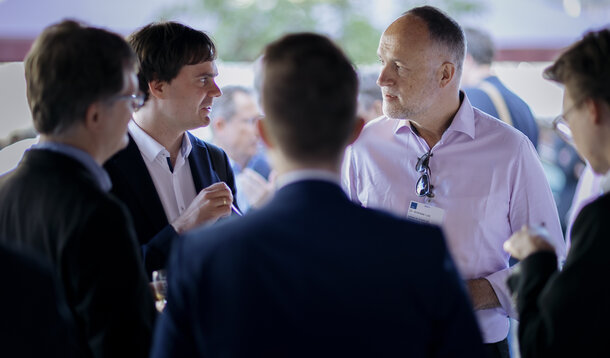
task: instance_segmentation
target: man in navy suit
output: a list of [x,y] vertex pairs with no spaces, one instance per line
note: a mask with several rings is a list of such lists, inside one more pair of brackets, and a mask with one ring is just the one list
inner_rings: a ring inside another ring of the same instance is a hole
[[339,186],[340,169],[344,148],[358,136],[364,122],[356,119],[358,76],[342,51],[326,38],[315,34],[292,34],[270,44],[264,52],[262,103],[266,116],[258,126],[278,174],[278,191],[270,203],[247,216],[194,231],[175,242],[169,267],[168,303],[156,329],[152,357],[353,357],[368,356],[453,357],[484,357],[480,334],[467,296],[439,228],[415,223],[353,204]]
[[212,223],[222,217],[230,214],[235,190],[234,177],[226,154],[219,148],[196,138],[186,131],[209,125],[212,100],[222,94],[214,80],[218,73],[215,63],[216,55],[215,45],[205,33],[175,22],[150,24],[132,34],[128,40],[140,59],[139,84],[146,97],[144,106],[134,114],[134,119],[129,124],[129,143],[126,149],[118,153],[106,163],[105,167],[111,177],[113,184],[112,192],[126,204],[133,218],[146,269],[149,275],[152,271],[165,267],[172,241],[178,235],[204,223]]

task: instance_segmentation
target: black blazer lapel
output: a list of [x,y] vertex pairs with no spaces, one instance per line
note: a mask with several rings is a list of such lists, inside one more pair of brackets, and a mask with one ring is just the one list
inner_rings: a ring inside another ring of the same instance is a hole
[[192,149],[188,157],[190,167],[196,191],[197,194],[203,189],[219,181],[218,176],[214,171],[211,164],[212,163],[207,146],[204,142],[195,138],[194,136],[187,132],[189,140],[191,141]]
[[140,233],[144,228],[137,226],[144,225],[149,226],[145,231],[157,232],[168,224],[167,218],[161,202],[151,177],[149,173],[143,158],[134,140],[129,135],[129,143],[127,147],[108,161],[106,168],[111,176],[113,187],[112,191],[130,207],[136,226],[138,233],[138,237],[143,237]]

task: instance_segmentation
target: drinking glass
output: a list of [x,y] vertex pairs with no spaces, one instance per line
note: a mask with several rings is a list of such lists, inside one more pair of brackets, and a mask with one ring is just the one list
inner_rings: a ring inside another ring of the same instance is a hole
[[156,302],[155,303],[156,307],[159,312],[162,312],[167,302],[166,300],[167,292],[167,281],[166,270],[157,270],[152,272],[152,285],[155,297]]

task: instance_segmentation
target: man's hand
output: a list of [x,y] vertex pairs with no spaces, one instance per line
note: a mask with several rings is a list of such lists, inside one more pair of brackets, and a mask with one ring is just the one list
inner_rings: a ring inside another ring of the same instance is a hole
[[492,287],[488,280],[483,278],[473,279],[466,281],[468,292],[470,296],[474,310],[478,310],[494,308],[500,306],[500,303],[495,292]]
[[539,227],[531,228],[525,225],[521,229],[513,234],[503,245],[504,250],[517,259],[522,260],[531,254],[540,251],[550,251],[554,252],[554,248],[550,243],[549,245],[548,233],[544,227]]
[[230,215],[231,211],[231,205],[233,201],[233,196],[229,187],[223,181],[209,186],[200,192],[182,214],[171,223],[175,230],[180,234],[205,223],[212,223],[222,217]]
[[236,176],[237,186],[243,193],[248,203],[251,207],[257,208],[266,203],[272,195],[274,188],[273,184],[269,182],[262,176],[255,171],[249,168],[246,168]]

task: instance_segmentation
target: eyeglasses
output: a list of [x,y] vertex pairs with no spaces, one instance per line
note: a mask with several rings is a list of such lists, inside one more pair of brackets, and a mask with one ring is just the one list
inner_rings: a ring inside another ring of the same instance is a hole
[[133,111],[137,111],[139,109],[143,106],[145,99],[145,95],[141,92],[136,93],[138,94],[124,95],[118,95],[111,97],[110,97],[109,101],[128,100],[129,100]]
[[574,104],[573,106],[562,114],[556,117],[553,121],[553,128],[559,137],[568,144],[574,146],[574,144],[572,132],[565,118],[567,114],[577,107],[577,104]]
[[573,145],[573,140],[572,133],[563,115],[558,115],[553,121],[553,127],[556,133],[562,140],[568,144]]
[[430,152],[428,152],[419,157],[415,168],[417,172],[422,174],[418,180],[416,184],[416,194],[421,197],[425,196],[431,198],[435,196],[432,192],[434,186],[430,184],[431,171],[429,167],[429,162],[430,158],[433,154]]

